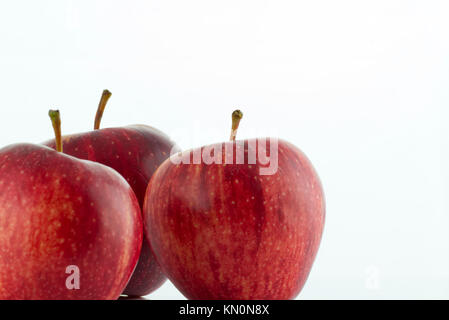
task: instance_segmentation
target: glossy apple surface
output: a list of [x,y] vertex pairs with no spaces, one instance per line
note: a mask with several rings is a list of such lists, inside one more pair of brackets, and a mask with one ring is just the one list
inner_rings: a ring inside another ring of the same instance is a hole
[[[124,177],[133,189],[142,207],[146,189],[151,177],[160,164],[169,156],[174,144],[167,136],[158,130],[144,125],[136,125],[124,127],[101,129],[79,134],[63,136],[64,153],[71,155],[78,158],[98,162],[114,169]],[[128,285],[123,293],[133,296],[142,296],[150,293],[162,285],[166,279],[156,261],[147,240],[143,241],[141,255],[137,267]],[[44,143],[55,149],[54,139]]]
[[[127,284],[137,263],[142,243],[142,223],[139,205],[132,189],[120,175],[110,168],[93,162],[81,160],[56,151],[44,146],[29,144],[18,144],[0,149],[0,299],[117,299]],[[69,266],[77,266],[79,273],[79,289],[67,285],[68,278],[76,273]]]
[[[248,164],[248,154],[254,154],[253,141],[244,140],[244,145],[229,142],[216,145],[216,150],[221,150],[221,164],[184,164],[178,164],[172,159],[166,160],[155,173],[148,187],[144,207],[144,227],[158,261],[166,275],[188,299],[292,299],[298,295],[307,278],[319,246],[325,218],[325,201],[320,181],[311,163],[299,149],[285,141],[278,141],[278,169],[273,175],[261,175],[260,169],[265,166],[257,159],[256,163]],[[236,154],[241,154],[242,147],[245,155],[245,164],[237,164]],[[270,156],[272,147],[268,144],[264,152]],[[233,164],[224,164],[229,156]],[[192,153],[187,152],[187,158],[193,159]]]

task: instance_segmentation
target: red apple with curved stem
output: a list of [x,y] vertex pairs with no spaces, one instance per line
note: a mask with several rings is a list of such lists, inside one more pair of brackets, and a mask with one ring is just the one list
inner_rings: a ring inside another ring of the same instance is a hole
[[231,141],[204,147],[173,156],[162,164],[153,176],[148,187],[144,205],[144,229],[158,261],[166,275],[181,292],[190,299],[291,299],[298,295],[307,278],[319,246],[325,218],[325,201],[320,181],[311,163],[301,151],[290,143],[272,138],[268,145],[264,139],[235,141],[236,132],[243,113],[237,110],[233,114]]
[[[169,156],[172,150],[177,148],[173,142],[161,131],[145,125],[136,125],[117,128],[100,129],[101,118],[111,94],[108,90],[104,90],[100,101],[95,119],[94,131],[84,133],[69,135],[63,137],[65,153],[76,157],[101,163],[114,169],[126,179],[134,191],[141,206],[142,206],[147,186],[151,177],[160,164]],[[152,253],[146,238],[143,242],[141,254],[137,267],[128,285],[123,293],[132,296],[141,296],[149,294],[161,286],[166,280]],[[55,147],[54,140],[44,143],[53,148]]]
[[134,193],[128,183],[116,171],[97,163],[78,159],[62,153],[59,111],[49,111],[55,130],[57,151],[42,145],[28,144],[16,144],[0,149],[0,299],[117,299],[127,284],[137,263],[142,243],[143,231],[140,208]]

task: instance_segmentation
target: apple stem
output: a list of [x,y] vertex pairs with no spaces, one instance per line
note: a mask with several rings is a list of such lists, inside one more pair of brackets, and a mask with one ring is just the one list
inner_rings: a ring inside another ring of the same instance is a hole
[[54,131],[55,137],[56,150],[59,152],[63,152],[62,138],[61,129],[61,123],[60,114],[59,110],[49,110],[49,116],[51,120]]
[[94,130],[98,130],[100,127],[101,120],[107,103],[112,94],[111,93],[110,91],[106,90],[104,90],[101,97],[97,111],[95,119],[94,128]]
[[230,141],[235,141],[238,127],[239,127],[240,120],[242,119],[243,115],[243,113],[239,110],[235,110],[232,114],[232,128],[231,132]]

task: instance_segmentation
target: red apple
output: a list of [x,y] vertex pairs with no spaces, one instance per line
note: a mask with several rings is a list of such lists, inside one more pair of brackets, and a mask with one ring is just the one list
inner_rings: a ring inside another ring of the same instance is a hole
[[[241,113],[237,110],[233,115],[233,128],[230,142],[199,148],[168,159],[161,165],[152,178],[147,191],[144,207],[144,228],[156,257],[164,272],[177,288],[189,299],[292,299],[298,295],[307,278],[319,246],[325,217],[325,201],[320,181],[311,163],[300,150],[288,142],[272,139],[268,145],[261,139],[234,141]],[[202,155],[202,163],[191,164],[197,155]],[[271,169],[269,171],[267,160],[262,155],[269,156]]]
[[127,284],[137,263],[140,252],[143,234],[143,229],[140,209],[134,193],[128,183],[115,171],[101,164],[77,159],[61,152],[59,112],[51,111],[58,143],[58,152],[43,145],[27,144],[16,144],[0,149],[0,299],[117,299]]
[[[134,191],[141,207],[143,204],[146,188],[153,173],[164,160],[169,157],[172,148],[176,148],[171,140],[159,130],[145,125],[138,125],[116,128],[99,129],[102,116],[107,102],[111,94],[107,89],[102,95],[95,120],[94,131],[66,136],[63,137],[64,147],[64,153],[82,159],[98,162],[114,169],[126,179]],[[147,240],[144,239],[140,258],[135,271],[129,283],[123,293],[132,296],[141,296],[149,294],[161,286],[166,280],[152,253]],[[44,143],[50,147],[55,148],[54,140]]]

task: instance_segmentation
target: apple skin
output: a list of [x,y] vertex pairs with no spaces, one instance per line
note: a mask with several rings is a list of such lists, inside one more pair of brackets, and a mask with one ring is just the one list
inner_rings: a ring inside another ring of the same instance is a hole
[[[117,128],[106,128],[78,134],[63,136],[64,153],[82,159],[98,162],[114,169],[126,179],[134,191],[142,208],[147,186],[154,172],[163,161],[170,156],[171,149],[178,150],[174,143],[162,132],[154,128],[144,125],[135,125]],[[123,293],[132,296],[144,296],[154,291],[164,283],[166,279],[155,259],[147,240],[144,239],[140,258],[135,271],[129,283]],[[43,144],[55,149],[55,143],[54,139]]]
[[[139,257],[143,235],[143,227],[139,205],[133,191],[123,178],[113,170],[103,165],[78,159],[56,151],[44,146],[31,144],[16,144],[0,149],[0,299],[36,300],[97,299],[117,299],[130,279]],[[71,272],[66,273],[66,268],[71,265],[78,266],[80,273],[80,288],[76,290],[68,290],[65,283]]]
[[[165,161],[155,173],[148,187],[144,207],[144,229],[158,261],[164,272],[177,288],[189,299],[212,300],[259,300],[292,299],[298,295],[308,276],[320,243],[325,217],[325,202],[321,183],[311,163],[301,151],[290,143],[278,140],[278,171],[273,175],[260,175],[259,169],[262,165],[258,159],[256,164],[236,164],[235,151],[242,148],[231,142],[216,145],[222,149],[222,163],[225,161],[227,145],[233,148],[233,164],[175,164],[171,159]],[[243,149],[246,154],[254,149],[245,139]],[[271,146],[265,147],[269,155]],[[193,160],[191,150],[187,156]]]

